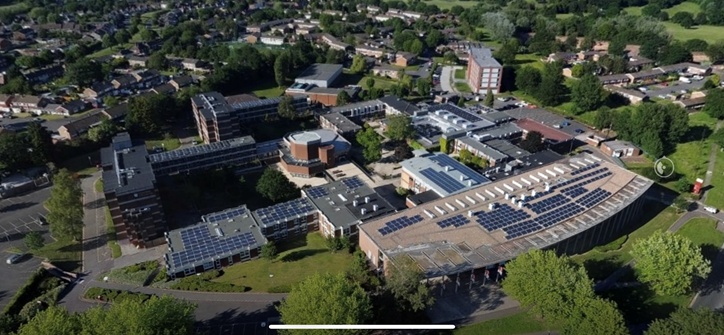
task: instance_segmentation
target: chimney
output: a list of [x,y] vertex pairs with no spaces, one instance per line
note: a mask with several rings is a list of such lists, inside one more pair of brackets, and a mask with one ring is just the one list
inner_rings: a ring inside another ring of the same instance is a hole
[[373,207],[373,211],[377,211],[379,207],[377,204],[374,204]]
[[357,207],[358,203],[358,201],[356,200],[353,201],[353,206],[356,207]]
[[514,204],[516,203],[516,198],[515,197],[511,197],[511,203]]
[[469,210],[468,213],[468,217],[473,217],[474,213],[473,210]]
[[445,171],[448,172],[450,171],[450,166],[445,166]]
[[524,194],[522,194],[521,197],[521,201],[524,201],[526,199],[526,195]]
[[370,198],[371,197],[367,196],[365,198],[365,203],[369,203],[370,202]]
[[495,207],[495,203],[489,203],[488,207],[490,209],[488,210],[493,210]]
[[472,180],[468,180],[468,186],[471,187],[473,183],[473,181]]
[[550,190],[551,186],[550,185],[547,181],[545,184],[545,192],[551,191]]

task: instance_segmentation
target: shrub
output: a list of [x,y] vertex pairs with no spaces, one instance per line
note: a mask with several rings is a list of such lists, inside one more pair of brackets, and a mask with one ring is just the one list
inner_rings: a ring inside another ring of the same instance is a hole
[[[22,286],[4,309],[3,314],[16,314],[29,302],[34,300],[34,298],[43,294],[40,287],[44,280],[47,278],[48,274],[46,270],[42,268],[40,268],[31,275],[26,284]],[[49,283],[44,285],[50,285]]]
[[595,247],[594,246],[594,250],[601,252],[607,252],[612,251],[619,250],[627,240],[629,235],[625,235],[607,244]]
[[158,267],[158,261],[149,261],[128,266],[123,268],[111,270],[107,275],[109,281],[123,284],[140,286],[145,285],[148,279],[155,271]]
[[164,282],[168,281],[167,271],[166,267],[161,267],[161,268],[156,276],[152,282],[152,284],[158,283],[160,282]]
[[224,273],[219,270],[212,270],[193,276],[183,278],[169,287],[172,289],[179,290],[192,291],[215,292],[245,292],[249,290],[247,287],[234,285],[229,283],[223,283],[211,281],[213,279],[217,278]]
[[152,295],[136,292],[108,289],[100,288],[96,287],[92,287],[87,290],[84,294],[85,299],[91,299],[96,300],[99,295],[104,301],[113,302],[132,301],[136,301],[143,302],[151,298]]

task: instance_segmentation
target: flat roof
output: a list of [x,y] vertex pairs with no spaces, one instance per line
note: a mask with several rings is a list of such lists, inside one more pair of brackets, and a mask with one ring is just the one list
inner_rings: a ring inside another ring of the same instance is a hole
[[323,118],[343,132],[354,132],[363,128],[353,122],[343,115],[337,112],[332,112],[327,114],[322,115],[319,117]]
[[174,273],[208,263],[220,258],[224,258],[240,253],[245,250],[255,249],[265,244],[267,240],[261,233],[257,223],[246,207],[246,204],[239,207],[232,208],[202,216],[202,222],[192,226],[170,231],[166,235],[169,251],[164,257],[168,271]]
[[397,97],[392,95],[390,95],[377,99],[381,102],[400,112],[405,113],[409,115],[414,115],[419,109],[417,106]]
[[[461,272],[490,265],[513,258],[527,250],[545,248],[594,226],[622,209],[640,196],[652,185],[651,181],[592,155],[584,154],[560,160],[553,164],[478,187],[365,223],[359,227],[389,259],[402,255],[407,255],[417,262],[430,277]],[[505,200],[505,194],[516,199],[514,205],[513,200]],[[518,202],[525,195],[523,205],[519,207]],[[550,188],[547,192],[545,183],[549,183]]]
[[543,138],[550,141],[557,142],[564,142],[572,139],[573,137],[558,130],[538,122],[526,118],[515,121],[515,124],[524,129],[528,131],[536,131],[542,134]]
[[127,133],[121,133],[113,139],[113,143],[122,142],[125,137],[126,141],[133,143],[130,147],[118,150],[114,150],[112,145],[101,150],[102,161],[105,166],[108,162],[113,165],[113,169],[102,172],[104,183],[104,191],[113,191],[118,195],[131,193],[148,189],[154,187],[155,177],[153,170],[147,159],[148,153],[144,141],[131,141]]
[[502,67],[502,65],[493,57],[490,49],[486,47],[471,47],[469,53],[473,60],[481,67]]
[[296,78],[296,80],[315,80],[328,81],[332,79],[337,72],[342,70],[342,64],[325,64],[317,63],[313,64],[309,67]]
[[495,138],[497,139],[491,139],[484,142],[488,146],[495,149],[504,154],[515,159],[521,158],[526,156],[531,155],[531,153],[517,146],[506,140]]
[[265,227],[282,223],[302,217],[314,214],[317,210],[309,199],[303,197],[257,210],[252,213],[254,217],[261,226]]
[[340,135],[333,131],[328,129],[315,129],[317,130],[303,131],[293,133],[287,136],[291,142],[302,144],[307,144],[319,141],[321,146],[332,144],[335,146],[335,151],[339,151],[348,150],[352,145]]
[[149,155],[149,160],[151,163],[155,163],[167,161],[177,160],[181,158],[207,154],[245,145],[255,144],[255,140],[250,136],[241,137],[223,141],[189,147],[170,151],[166,151],[159,153]]
[[432,189],[439,195],[443,197],[462,192],[473,187],[489,183],[490,181],[475,171],[445,154],[438,152],[409,159],[400,163],[403,169],[416,181],[423,183],[428,189]]
[[465,136],[455,140],[467,145],[467,146],[471,147],[477,151],[482,153],[490,159],[497,161],[501,161],[507,159],[509,156],[493,148],[488,145],[477,140],[471,137]]
[[351,226],[376,217],[388,214],[395,209],[382,197],[371,188],[360,178],[353,176],[354,177],[345,178],[319,186],[302,190],[305,196],[309,198],[319,210],[327,219],[331,223],[337,228],[342,227],[347,230]]
[[378,106],[382,105],[382,102],[376,99],[375,100],[363,101],[353,103],[340,106],[336,106],[331,108],[330,110],[332,113],[339,112],[347,111],[357,109],[363,109],[369,107]]
[[555,125],[560,125],[567,121],[568,125],[556,130],[574,137],[580,135],[574,131],[577,129],[587,130],[587,127],[583,124],[574,120],[569,120],[557,114],[551,112],[542,108],[528,108],[522,107],[520,108],[506,110],[503,112],[517,119],[522,119],[526,118],[537,122],[547,126],[552,127]]

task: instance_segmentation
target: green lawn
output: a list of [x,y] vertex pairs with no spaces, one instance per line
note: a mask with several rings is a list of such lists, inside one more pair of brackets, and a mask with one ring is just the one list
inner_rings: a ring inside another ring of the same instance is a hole
[[180,147],[180,142],[178,138],[172,137],[173,138],[155,139],[146,139],[145,141],[147,149],[151,150],[155,147],[161,148],[165,148],[166,151],[169,151],[177,149]]
[[397,80],[384,77],[377,76],[371,75],[367,75],[362,77],[357,84],[363,87],[363,89],[368,90],[369,88],[366,82],[369,77],[375,80],[374,87],[377,88],[387,90],[392,86],[397,84]]
[[103,180],[100,178],[94,182],[94,188],[97,193],[103,193]]
[[556,14],[556,19],[560,20],[569,18],[575,15],[571,13],[565,13],[563,14]]
[[449,9],[454,6],[458,5],[465,8],[472,7],[478,4],[478,2],[472,1],[447,0],[427,0],[423,2],[427,5],[437,5],[441,9]]
[[257,85],[255,90],[252,91],[255,95],[261,98],[270,98],[277,97],[281,96],[284,92],[286,88],[284,87],[279,87],[275,81],[273,76],[270,76],[269,79],[262,81]]
[[60,164],[60,168],[65,168],[72,172],[82,176],[86,176],[98,171],[98,168],[96,166],[100,161],[100,151],[96,151],[86,155],[80,155],[65,161]]
[[664,26],[666,27],[667,31],[671,33],[674,39],[684,41],[692,39],[701,39],[710,43],[713,43],[724,38],[724,29],[721,27],[706,25],[696,26],[689,29],[686,29],[676,23],[670,22],[663,22]]
[[[697,178],[704,178],[706,173],[711,147],[711,142],[708,138],[715,128],[716,124],[716,119],[710,117],[708,114],[699,112],[690,115],[690,130],[684,143],[679,143],[676,147],[676,151],[668,156],[674,163],[676,172],[684,175],[692,185]],[[666,186],[673,187],[673,182],[669,182]]]
[[[624,240],[618,239],[606,245],[598,247],[584,254],[577,255],[570,257],[576,262],[585,266],[590,277],[596,280],[601,280],[605,278],[614,271],[630,261],[632,257],[629,252],[632,248],[634,243],[639,239],[647,237],[657,230],[666,230],[678,219],[680,215],[676,214],[673,208],[667,207],[657,202],[648,202],[644,204],[641,216],[637,222],[647,222],[638,228],[634,227]],[[602,250],[612,250],[606,252]]]
[[677,232],[677,234],[687,237],[695,244],[702,248],[702,252],[707,259],[713,262],[720,248],[724,242],[724,233],[716,229],[717,221],[709,218],[695,218],[686,222]]
[[117,237],[115,228],[110,212],[109,207],[105,205],[105,215],[107,230],[106,232],[108,241],[107,243],[112,252],[112,258],[118,258],[122,256],[122,252],[120,246],[117,242]]
[[541,70],[543,69],[544,64],[541,60],[542,57],[534,54],[517,54],[515,58],[517,66],[518,65],[531,66]]
[[466,68],[459,68],[461,69],[456,69],[454,73],[454,78],[457,79],[465,79],[466,73]]
[[40,249],[29,252],[37,257],[45,258],[55,265],[64,270],[69,271],[75,271],[81,269],[81,256],[82,244],[79,242],[73,242],[69,240],[60,240],[46,245]]
[[224,274],[214,281],[250,287],[252,292],[266,292],[272,287],[293,285],[318,272],[341,273],[348,269],[352,256],[343,251],[332,254],[326,247],[324,239],[317,233],[311,233],[306,236],[280,244],[277,248],[281,251],[276,260],[272,261],[261,259],[254,260],[234,265],[224,269]]
[[636,6],[634,7],[630,7],[624,8],[624,11],[629,14],[632,15],[641,16],[642,6]]
[[24,13],[30,10],[30,8],[26,3],[22,2],[18,2],[18,3],[8,5],[0,6],[0,13],[6,13],[17,14]]
[[468,93],[472,92],[470,88],[467,83],[463,82],[456,82],[455,84],[454,82],[454,86],[457,91],[463,93]]
[[711,182],[711,188],[706,191],[707,195],[705,201],[707,205],[716,207],[721,209],[724,208],[724,153],[720,151],[717,151],[715,167],[713,171]]
[[700,12],[701,12],[700,6],[696,3],[695,2],[687,1],[688,2],[683,2],[670,8],[662,10],[668,13],[670,17],[673,17],[676,13],[684,11],[692,14],[695,15]]
[[119,46],[114,46],[102,49],[96,52],[89,55],[88,56],[88,57],[93,58],[97,58],[111,55],[121,50],[121,49],[125,49],[131,47],[132,45],[131,43],[127,43]]
[[521,312],[516,314],[471,325],[462,327],[452,332],[453,335],[506,335],[527,334],[544,332],[557,329],[557,327],[537,318],[526,312]]

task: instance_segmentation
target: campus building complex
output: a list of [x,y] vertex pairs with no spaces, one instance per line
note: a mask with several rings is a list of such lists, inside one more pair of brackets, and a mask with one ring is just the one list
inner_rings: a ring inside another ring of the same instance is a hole
[[326,169],[335,166],[337,162],[346,157],[351,148],[351,144],[339,134],[329,129],[318,129],[318,130],[298,132],[289,134],[283,138],[281,153],[281,164],[284,169],[288,171],[291,175],[304,178],[309,178],[319,174]]
[[[261,121],[268,115],[277,115],[279,105],[283,97],[264,99],[237,101],[229,102],[219,92],[208,92],[196,96],[191,99],[193,112],[199,135],[205,143],[211,143],[242,137],[242,127],[245,123]],[[307,98],[303,96],[292,96],[292,104],[298,113],[305,111],[308,105]]]
[[445,154],[441,153],[428,153],[424,150],[420,151],[416,150],[415,153],[417,157],[401,162],[400,164],[402,168],[400,186],[416,193],[422,193],[427,191],[431,191],[444,198],[490,182],[488,179],[468,167]]
[[578,253],[618,236],[621,231],[638,216],[645,199],[644,195],[653,182],[592,155],[580,155],[561,160],[515,175],[457,193],[360,225],[359,245],[371,263],[380,271],[387,269],[391,260],[401,257],[407,257],[415,262],[431,277],[471,274],[473,270],[494,266],[531,249],[552,249],[562,253]]
[[483,94],[487,93],[488,90],[491,90],[493,94],[498,94],[500,91],[503,73],[503,66],[493,57],[490,49],[483,47],[474,47],[469,50],[468,61],[468,66],[466,74],[467,83],[473,92]]
[[250,163],[259,157],[258,155],[256,143],[251,136],[245,136],[234,139],[170,151],[153,154],[148,157],[154,172],[158,176],[162,176],[177,173],[219,168],[225,165],[241,165]]

